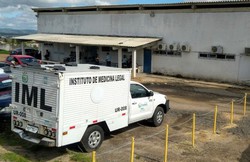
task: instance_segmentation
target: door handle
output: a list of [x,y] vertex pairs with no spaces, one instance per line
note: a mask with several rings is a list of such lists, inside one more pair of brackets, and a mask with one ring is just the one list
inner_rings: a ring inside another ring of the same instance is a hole
[[133,102],[132,105],[138,104],[137,103],[137,102]]

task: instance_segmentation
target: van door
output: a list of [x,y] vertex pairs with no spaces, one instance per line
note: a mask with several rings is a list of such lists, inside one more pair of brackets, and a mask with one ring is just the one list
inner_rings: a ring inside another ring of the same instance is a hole
[[130,106],[131,106],[130,110],[130,114],[129,123],[133,123],[138,121],[150,118],[152,116],[153,106],[153,97],[152,97],[147,89],[141,85],[137,84],[131,84],[130,87],[131,98],[131,102]]

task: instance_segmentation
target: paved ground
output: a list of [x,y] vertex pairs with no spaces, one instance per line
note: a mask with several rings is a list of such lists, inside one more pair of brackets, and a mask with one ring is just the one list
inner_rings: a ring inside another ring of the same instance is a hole
[[[165,124],[161,126],[157,128],[151,127],[145,123],[138,123],[132,126],[127,130],[122,130],[112,136],[112,138],[105,141],[102,147],[97,153],[101,161],[129,161],[129,143],[131,136],[135,136],[136,145],[135,149],[136,161],[145,161],[150,162],[159,161],[163,161],[164,141],[165,135],[164,129],[166,124],[169,124],[169,161],[224,161],[240,161],[244,162],[250,161],[250,128],[249,107],[247,116],[243,117],[242,112],[242,101],[244,94],[250,92],[249,87],[234,85],[182,79],[171,77],[141,74],[136,80],[143,83],[149,88],[167,95],[171,102],[171,109],[166,117]],[[192,114],[196,112],[196,137],[195,146],[193,149],[191,136],[192,126]],[[216,134],[212,133],[213,128],[214,108],[217,103],[218,107],[218,126]],[[234,124],[230,124],[230,103],[232,99],[236,99],[235,104]],[[106,152],[112,150],[110,154]]]

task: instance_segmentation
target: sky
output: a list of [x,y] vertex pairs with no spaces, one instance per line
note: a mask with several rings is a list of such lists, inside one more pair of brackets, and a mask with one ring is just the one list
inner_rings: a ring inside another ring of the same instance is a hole
[[52,7],[67,7],[80,6],[99,5],[103,5],[136,4],[145,4],[152,3],[150,4],[165,3],[174,3],[192,1],[213,1],[211,0],[0,0],[0,28],[4,28],[19,29],[23,30],[24,29],[31,29],[36,30],[37,28],[37,22],[36,13],[31,9],[33,8]]

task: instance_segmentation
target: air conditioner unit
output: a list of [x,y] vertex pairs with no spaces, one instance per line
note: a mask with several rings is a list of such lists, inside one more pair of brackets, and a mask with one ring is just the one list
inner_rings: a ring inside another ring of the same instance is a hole
[[166,51],[165,50],[167,49],[167,45],[163,43],[158,45],[158,50]]
[[168,48],[170,51],[175,51],[179,50],[180,46],[179,43],[173,43],[169,45]]
[[181,51],[184,52],[190,52],[191,48],[189,44],[184,44],[182,45],[181,46]]
[[223,47],[221,46],[213,46],[212,45],[211,50],[213,53],[222,54],[223,52]]
[[245,48],[245,55],[246,55],[250,56],[250,48],[246,47]]

